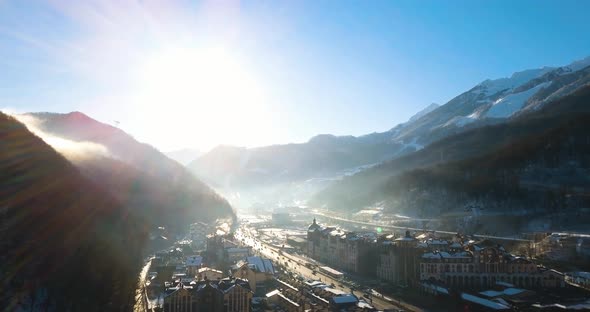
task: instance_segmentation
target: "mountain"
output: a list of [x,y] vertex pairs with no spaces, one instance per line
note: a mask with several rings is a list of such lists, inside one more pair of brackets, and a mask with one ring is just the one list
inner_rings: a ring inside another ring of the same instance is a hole
[[421,146],[425,146],[440,139],[472,128],[479,127],[504,121],[514,116],[525,114],[540,108],[547,103],[569,94],[590,82],[590,57],[565,66],[556,68],[546,67],[516,72],[511,77],[492,80],[486,80],[454,98],[445,104],[422,116],[413,122],[399,125],[391,130],[392,140],[398,142],[414,142]]
[[0,112],[0,266],[2,270],[0,277],[0,303],[3,311],[126,311],[131,310],[138,273],[142,257],[142,251],[147,234],[141,221],[131,216],[123,205],[110,195],[108,191],[83,176],[78,169],[14,118]]
[[[506,122],[473,129],[440,140],[415,153],[380,164],[332,185],[321,192],[312,200],[312,204],[334,210],[355,211],[368,206],[382,205],[387,210],[428,218],[457,212],[466,207],[476,205],[493,213],[509,214],[517,213],[531,217],[546,215],[570,208],[569,221],[579,219],[579,209],[590,205],[590,190],[589,186],[590,161],[588,157],[590,148],[590,86],[586,86],[570,95],[545,104],[542,108],[530,113],[517,116]],[[579,224],[571,221],[570,226]]]
[[[64,144],[57,141],[56,146],[65,146],[60,151],[78,167],[83,174],[108,191],[114,197],[121,201],[135,215],[144,219],[154,226],[165,226],[171,229],[183,231],[189,223],[199,220],[206,221],[233,216],[233,212],[227,201],[193,175],[183,166],[167,157],[151,146],[138,142],[131,136],[119,129],[99,122],[79,112],[74,112],[67,114],[45,113],[34,113],[23,116],[32,119],[29,124],[53,142],[57,138],[71,143]],[[78,146],[75,150],[68,149],[69,145]]]
[[415,114],[408,120],[409,123],[413,122],[419,119],[425,115],[433,111],[439,107],[440,107],[440,105],[435,103],[432,103],[426,107]]
[[343,137],[328,135],[317,135],[306,143],[298,144],[276,145],[258,148],[244,148],[228,146],[220,146],[190,163],[187,167],[213,185],[224,187],[246,187],[305,180],[310,178],[329,177],[338,171],[362,165],[381,162],[398,153],[400,149],[397,143],[385,144],[351,136]]
[[[345,172],[355,172],[359,168],[371,167],[381,162],[413,153],[439,140],[473,129],[501,123],[521,115],[525,115],[540,109],[546,104],[572,93],[590,82],[590,57],[562,67],[545,67],[517,72],[509,77],[484,81],[440,106],[435,104],[430,105],[404,123],[400,124],[385,132],[369,134],[357,137],[345,136],[319,135],[302,144],[277,145],[250,149],[227,146],[217,147],[188,164],[188,168],[209,183],[223,189],[237,191],[281,183],[293,184],[297,188],[310,189],[301,183],[311,180],[326,179],[334,180],[346,176]],[[323,188],[326,184],[322,183],[313,192]]]
[[187,149],[183,149],[167,152],[165,154],[166,156],[178,162],[183,165],[187,165],[202,154],[201,150],[195,149],[185,148]]
[[[319,178],[330,178],[343,175],[356,168],[378,163],[393,157],[414,151],[422,147],[412,143],[396,142],[391,141],[391,133],[375,133],[358,137],[350,136],[336,136],[328,134],[322,134],[312,137],[308,142],[299,144],[274,145],[265,147],[253,148],[245,148],[230,146],[219,146],[188,164],[188,168],[211,184],[222,187],[237,188],[259,186],[267,186],[279,183],[287,183]],[[439,105],[432,103],[407,121],[410,123],[437,108]]]

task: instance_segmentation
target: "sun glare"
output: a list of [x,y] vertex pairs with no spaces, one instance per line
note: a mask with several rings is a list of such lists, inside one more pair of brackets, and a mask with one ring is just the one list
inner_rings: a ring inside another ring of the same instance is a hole
[[187,131],[208,131],[207,142],[203,142],[204,138],[199,138],[200,144],[209,144],[227,143],[228,137],[239,135],[254,135],[243,131],[245,127],[252,131],[257,131],[267,114],[265,106],[265,95],[259,83],[234,56],[222,49],[198,49],[176,48],[162,51],[147,59],[140,72],[138,91],[143,115],[147,113],[158,114],[152,117],[168,117],[171,123],[165,126],[173,128],[182,126]]

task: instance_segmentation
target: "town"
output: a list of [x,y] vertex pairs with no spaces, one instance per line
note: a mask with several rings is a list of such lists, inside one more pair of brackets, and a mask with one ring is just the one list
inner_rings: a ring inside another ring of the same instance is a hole
[[[570,241],[586,242],[586,238],[573,238],[565,234],[537,233],[536,238],[492,238],[455,233],[400,228],[375,227],[374,231],[367,229],[350,230],[350,225],[317,214],[307,221],[299,215],[274,212],[271,217],[245,216],[236,224],[220,223],[214,224],[194,223],[174,245],[156,253],[146,264],[141,296],[147,311],[294,311],[495,311],[557,311],[590,309],[590,272],[563,272],[538,262],[537,252],[557,251]],[[579,257],[587,257],[578,247]],[[318,222],[321,217],[326,223]]]

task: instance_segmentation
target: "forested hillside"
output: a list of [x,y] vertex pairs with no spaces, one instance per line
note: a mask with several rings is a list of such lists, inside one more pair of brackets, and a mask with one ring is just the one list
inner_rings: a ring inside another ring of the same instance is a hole
[[132,307],[135,284],[142,257],[141,252],[148,229],[129,214],[127,210],[105,190],[88,180],[68,161],[39,138],[28,131],[26,127],[7,115],[0,113],[0,235],[2,239],[0,247],[0,305],[4,311],[13,311],[17,308],[58,311],[125,311]]

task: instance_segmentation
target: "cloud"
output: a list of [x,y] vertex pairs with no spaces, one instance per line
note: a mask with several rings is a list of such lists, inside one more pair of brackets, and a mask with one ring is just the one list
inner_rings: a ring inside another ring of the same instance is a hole
[[87,141],[77,141],[69,140],[41,130],[42,121],[28,114],[19,114],[10,109],[1,109],[4,113],[12,116],[25,125],[27,129],[36,135],[53,148],[68,159],[75,161],[87,158],[102,157],[113,157],[108,148],[103,145]]

